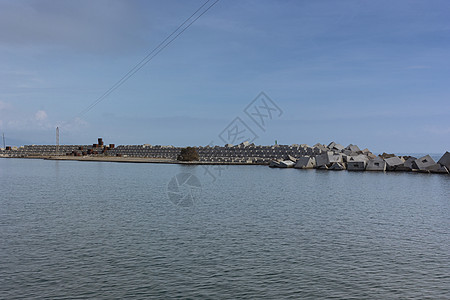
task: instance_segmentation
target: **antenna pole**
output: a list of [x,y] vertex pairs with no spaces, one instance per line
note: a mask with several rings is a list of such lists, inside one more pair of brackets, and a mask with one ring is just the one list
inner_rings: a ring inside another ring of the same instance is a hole
[[2,134],[3,144],[3,148],[6,148],[5,138],[4,131]]
[[59,127],[56,127],[56,155],[59,155]]

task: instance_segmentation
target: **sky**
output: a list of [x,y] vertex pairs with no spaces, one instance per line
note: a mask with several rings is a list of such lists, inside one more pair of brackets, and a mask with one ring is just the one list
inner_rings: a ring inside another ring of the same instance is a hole
[[93,144],[101,136],[106,143],[188,146],[235,143],[250,136],[255,144],[327,144],[334,141],[345,146],[351,143],[378,153],[442,153],[450,149],[450,2],[446,0],[414,1],[319,0],[315,1],[221,0],[202,16],[126,82],[85,114],[79,115],[113,85],[202,5],[206,0],[172,0],[158,1],[136,0],[0,0],[0,131],[5,133],[6,145],[54,144],[56,127],[60,128],[60,144]]

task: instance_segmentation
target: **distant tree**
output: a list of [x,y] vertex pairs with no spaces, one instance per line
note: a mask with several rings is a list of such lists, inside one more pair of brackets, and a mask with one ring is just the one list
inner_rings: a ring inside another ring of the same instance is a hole
[[197,161],[199,160],[199,156],[197,151],[195,147],[185,147],[187,148],[182,148],[180,153],[177,158],[177,160],[182,161]]

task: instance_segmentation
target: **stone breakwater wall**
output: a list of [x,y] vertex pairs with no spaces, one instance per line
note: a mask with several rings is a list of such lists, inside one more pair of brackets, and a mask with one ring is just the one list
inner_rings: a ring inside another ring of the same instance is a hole
[[[195,147],[198,151],[200,163],[205,162],[215,163],[262,164],[278,168],[318,169],[329,170],[368,171],[416,171],[434,173],[449,174],[450,166],[450,153],[446,152],[436,163],[429,155],[421,157],[403,156],[397,156],[393,154],[384,154],[377,156],[367,149],[362,150],[357,146],[351,144],[345,147],[332,141],[329,145],[318,144],[310,146],[304,144],[261,146],[245,142],[238,145],[213,146]],[[20,147],[9,147],[0,150],[0,156],[7,157],[42,157],[66,155],[77,156],[106,157],[110,156],[148,158],[161,158],[175,161],[180,153],[182,147],[151,145],[120,145],[116,147],[113,143],[105,146],[99,138],[99,144],[87,145],[62,145],[58,147],[54,145],[28,145]]]
[[[120,145],[116,147],[111,144],[110,146],[100,145],[60,145],[58,151],[56,145],[30,145],[0,150],[0,155],[10,157],[33,157],[63,155],[84,156],[118,156],[127,157],[160,158],[171,159],[176,160],[181,151],[182,147],[151,145]],[[269,164],[272,160],[283,159],[289,156],[316,155],[322,153],[322,149],[301,145],[291,145],[259,146],[248,143],[243,143],[239,145],[213,146],[195,147],[199,155],[200,162],[235,163]]]
[[328,145],[317,144],[312,148],[320,148],[322,153],[314,155],[289,156],[284,159],[280,159],[272,160],[269,164],[270,167],[279,168],[318,169],[340,171],[344,170],[353,171],[390,171],[435,173],[442,174],[449,174],[450,166],[450,152],[447,152],[436,162],[429,154],[421,157],[405,156],[397,156],[393,154],[384,153],[377,156],[367,149],[361,150],[358,146],[350,144],[346,147],[333,142]]

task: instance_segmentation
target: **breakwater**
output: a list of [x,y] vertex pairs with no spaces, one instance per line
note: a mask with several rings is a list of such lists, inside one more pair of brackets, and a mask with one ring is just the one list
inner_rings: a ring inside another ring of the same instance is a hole
[[[416,171],[432,173],[449,174],[450,164],[450,153],[446,152],[437,162],[428,155],[420,157],[406,156],[398,156],[391,154],[376,155],[366,148],[362,150],[356,145],[351,144],[346,147],[332,141],[327,145],[318,143],[313,146],[304,144],[260,146],[245,142],[238,145],[212,146],[203,146],[195,147],[199,156],[199,163],[232,164],[262,164],[277,168],[320,169],[324,170],[373,171]],[[128,158],[137,158],[158,159],[169,162],[176,162],[177,158],[181,151],[182,147],[154,145],[120,145],[116,147],[114,144],[104,145],[100,137],[97,144],[87,145],[28,145],[20,147],[10,147],[0,150],[0,156],[4,157],[43,158],[67,156],[65,157],[83,157],[102,160],[114,157],[121,157],[123,162]]]

